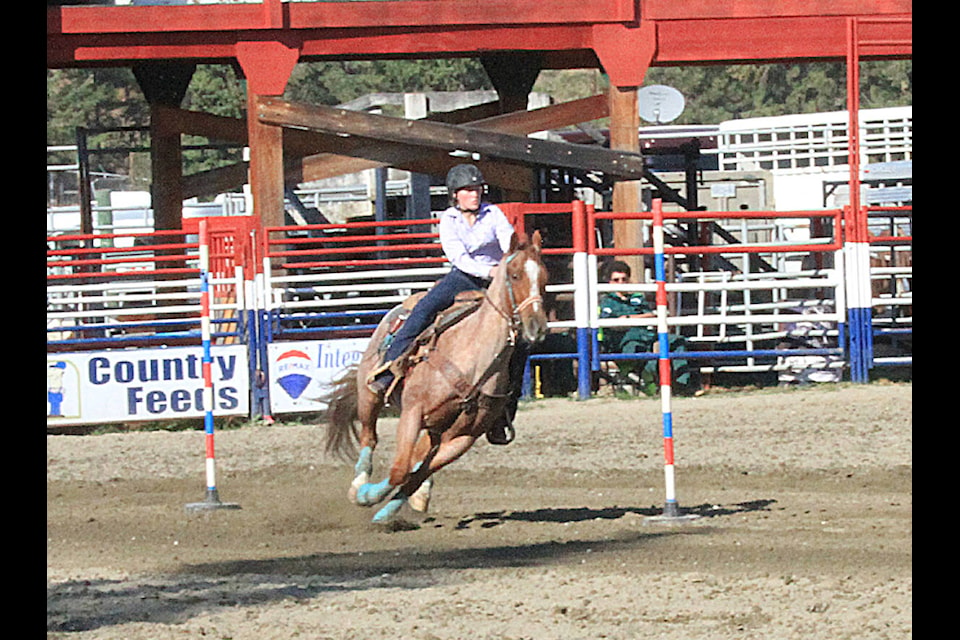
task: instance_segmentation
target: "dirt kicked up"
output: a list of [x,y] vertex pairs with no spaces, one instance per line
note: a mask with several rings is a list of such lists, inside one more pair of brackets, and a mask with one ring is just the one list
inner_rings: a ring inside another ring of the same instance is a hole
[[[250,427],[216,433],[218,484],[222,500],[240,504],[239,510],[190,513],[184,505],[204,499],[204,434],[195,431],[47,437],[47,638],[153,640],[193,638],[248,640],[283,639],[623,639],[899,639],[912,637],[912,384],[876,383],[708,395],[673,400],[677,499],[685,513],[700,516],[684,524],[655,522],[664,500],[660,403],[651,399],[540,400],[521,406],[515,443],[502,448],[479,442],[465,457],[438,475],[429,513],[403,512],[405,525],[388,531],[369,524],[373,512],[346,501],[353,463],[326,459],[321,450],[323,425]],[[374,476],[385,472],[392,450],[394,420],[383,419]]]

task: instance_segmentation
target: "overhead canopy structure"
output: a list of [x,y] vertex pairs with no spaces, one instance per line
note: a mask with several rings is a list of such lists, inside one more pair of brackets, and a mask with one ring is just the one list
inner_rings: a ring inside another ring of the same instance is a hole
[[[459,147],[489,155],[488,143],[520,144],[497,136],[525,136],[537,116],[524,116],[512,131],[503,123],[476,121],[526,109],[526,97],[542,69],[601,68],[613,85],[604,105],[593,101],[585,111],[567,110],[540,121],[558,127],[606,116],[611,117],[611,149],[589,159],[605,167],[635,167],[639,151],[636,91],[649,67],[803,60],[848,60],[852,24],[856,33],[857,59],[906,58],[912,54],[912,0],[537,0],[382,0],[295,2],[264,0],[251,3],[143,6],[47,6],[47,68],[131,66],[153,109],[154,209],[159,228],[174,228],[189,180],[180,180],[179,134],[200,126],[204,114],[189,115],[177,109],[197,63],[236,63],[247,81],[249,117],[243,125],[251,152],[249,167],[237,167],[234,178],[249,171],[255,213],[267,224],[277,224],[282,215],[284,176],[352,170],[366,162],[425,169],[439,174],[455,161],[434,143],[441,129],[427,124],[410,128],[404,138],[358,135],[364,123],[354,118],[348,131],[331,129],[341,116],[327,109],[310,112],[309,139],[294,153],[296,133],[290,128],[296,107],[278,102],[298,61],[478,57],[500,96],[494,110],[467,111],[443,133],[458,138]],[[503,167],[498,161],[525,162],[517,146],[509,158],[491,156],[488,173],[510,189],[522,192],[523,174]],[[637,210],[639,190],[614,192],[614,209]],[[531,166],[564,150],[540,144],[537,153],[528,154]],[[611,171],[619,179],[636,180],[636,173]],[[220,123],[216,129],[236,129],[237,123]]]
[[617,87],[640,86],[647,66],[797,60],[842,60],[846,52],[846,19],[861,18],[870,30],[869,42],[860,48],[862,58],[910,56],[912,4],[911,0],[591,0],[540,0],[536,2],[518,0],[387,0],[296,2],[264,0],[260,3],[145,6],[48,6],[47,29],[47,67],[126,65],[155,60],[238,61],[250,74],[254,92],[279,96],[288,71],[298,60],[478,56],[499,52],[534,52],[541,68],[590,68],[600,64]]

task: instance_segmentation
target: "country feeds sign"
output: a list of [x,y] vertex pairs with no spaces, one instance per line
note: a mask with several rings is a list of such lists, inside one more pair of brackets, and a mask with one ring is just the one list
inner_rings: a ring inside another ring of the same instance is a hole
[[[202,417],[208,409],[203,404],[202,346],[73,353],[47,354],[48,388],[47,425],[123,422]],[[247,415],[249,411],[249,369],[246,345],[224,345],[212,347],[213,415]]]

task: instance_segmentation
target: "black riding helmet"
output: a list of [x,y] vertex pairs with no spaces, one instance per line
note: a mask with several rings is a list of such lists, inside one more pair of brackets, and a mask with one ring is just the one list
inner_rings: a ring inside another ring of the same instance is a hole
[[473,186],[482,186],[486,184],[483,176],[479,169],[474,165],[470,164],[460,164],[451,168],[448,172],[446,178],[446,185],[451,203],[454,199],[454,195],[457,190]]

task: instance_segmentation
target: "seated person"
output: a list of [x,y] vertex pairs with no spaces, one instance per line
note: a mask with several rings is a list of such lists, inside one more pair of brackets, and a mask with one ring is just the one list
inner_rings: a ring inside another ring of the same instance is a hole
[[[637,326],[631,327],[603,328],[601,343],[607,352],[632,353],[659,352],[658,332],[651,326]],[[656,316],[642,292],[627,293],[622,291],[609,291],[600,300],[600,318],[651,318]],[[649,396],[658,392],[658,366],[656,359],[617,362],[619,370],[625,374],[636,373],[641,381],[641,387]],[[671,358],[672,374],[671,388],[678,393],[693,393],[700,388],[699,368],[690,365],[689,361]],[[631,267],[623,261],[613,261],[606,268],[606,282],[613,284],[628,284],[631,279]],[[671,333],[668,337],[670,353],[679,353],[687,350],[687,340],[682,336]]]

